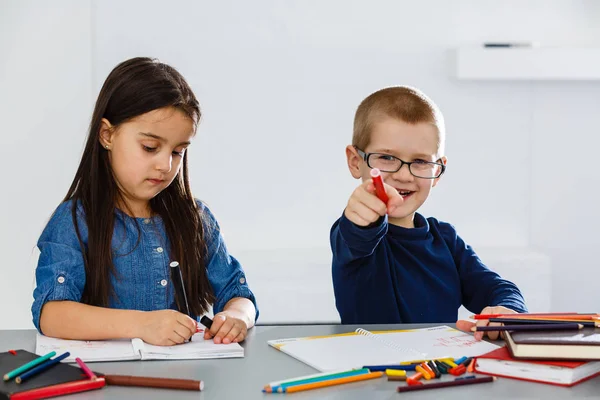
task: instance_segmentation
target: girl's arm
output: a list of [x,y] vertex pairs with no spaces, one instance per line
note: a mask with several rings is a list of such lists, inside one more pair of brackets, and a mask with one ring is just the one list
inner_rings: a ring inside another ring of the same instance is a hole
[[131,310],[119,310],[93,306],[72,301],[50,301],[43,306],[40,318],[40,327],[44,335],[66,339],[85,340],[96,340],[140,337],[140,330],[143,312]]
[[235,297],[228,301],[221,312],[217,313],[214,318],[213,323],[210,329],[205,331],[205,339],[207,340],[212,338],[216,344],[222,343],[227,344],[241,342],[246,338],[248,329],[254,326],[256,318],[256,309],[253,302],[249,298]]
[[40,319],[40,328],[45,335],[64,339],[85,340],[102,340],[128,338],[140,338],[149,344],[162,345],[172,345],[184,342],[196,332],[196,321],[185,315],[173,310],[163,310],[147,312],[134,310],[123,310],[98,307],[71,301],[48,301],[42,308]]
[[225,306],[222,313],[224,313],[232,317],[239,319],[245,323],[248,330],[254,326],[256,317],[256,309],[253,303],[247,298],[238,297],[230,300]]

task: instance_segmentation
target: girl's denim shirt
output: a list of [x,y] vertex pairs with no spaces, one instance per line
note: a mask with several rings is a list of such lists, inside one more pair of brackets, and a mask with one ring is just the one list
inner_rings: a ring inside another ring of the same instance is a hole
[[[149,311],[167,309],[176,309],[175,294],[170,274],[169,244],[162,219],[157,216],[150,218],[133,218],[120,211],[116,211],[112,243],[112,255],[116,276],[111,276],[113,294],[109,300],[109,308]],[[66,201],[58,207],[45,228],[37,244],[41,252],[36,270],[36,287],[33,293],[34,301],[31,309],[34,324],[40,333],[40,316],[43,305],[49,301],[69,300],[80,302],[86,279],[82,253],[72,218],[72,201]],[[207,275],[216,299],[212,309],[215,314],[221,311],[228,301],[237,297],[249,298],[256,305],[255,297],[248,285],[245,274],[239,262],[228,253],[217,221],[206,205],[197,200],[199,210],[203,214],[204,236],[207,246]],[[78,205],[77,214],[78,223],[83,243],[87,247],[88,233],[82,206]],[[258,307],[255,313],[258,319]]]

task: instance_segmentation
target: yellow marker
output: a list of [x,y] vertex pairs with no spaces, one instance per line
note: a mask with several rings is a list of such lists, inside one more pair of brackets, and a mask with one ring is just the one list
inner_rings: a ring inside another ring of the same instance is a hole
[[422,375],[426,380],[430,380],[431,379],[431,375],[421,366],[419,365],[415,367],[416,371],[422,374]]
[[456,367],[457,365],[454,361],[454,360],[450,358],[446,358],[441,360],[448,364],[452,367]]
[[386,371],[385,372],[387,376],[405,376],[407,375],[405,370],[386,369]]

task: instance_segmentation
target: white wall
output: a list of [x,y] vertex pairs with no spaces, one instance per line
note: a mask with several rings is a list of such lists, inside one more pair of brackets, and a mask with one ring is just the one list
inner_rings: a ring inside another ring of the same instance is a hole
[[0,249],[3,256],[0,265],[0,302],[2,310],[0,329],[32,327],[30,309],[35,282],[33,273],[37,256],[36,242],[52,212],[65,195],[76,170],[84,141],[84,133],[91,114],[91,109],[96,93],[92,93],[91,76],[91,16],[90,1],[64,0],[52,2],[0,0],[0,167],[2,174],[0,205]]
[[[54,1],[52,10],[42,2],[0,1],[0,83],[0,111],[3,123],[2,170],[11,172],[21,162],[20,174],[9,174],[1,209],[0,245],[7,257],[0,269],[12,279],[1,282],[0,303],[18,301],[0,327],[30,327],[29,306],[32,287],[31,250],[45,222],[68,188],[77,164],[94,98],[107,74],[118,62],[133,56],[152,55],[177,67],[194,87],[205,116],[190,154],[194,193],[209,204],[222,225],[229,248],[248,268],[249,281],[272,307],[272,294],[264,284],[276,267],[278,277],[295,277],[329,299],[321,318],[335,317],[331,294],[321,287],[329,270],[313,274],[315,264],[328,269],[328,232],[357,182],[351,179],[345,165],[344,146],[350,142],[353,114],[358,103],[371,92],[387,85],[408,84],[421,88],[436,101],[446,115],[449,171],[422,211],[451,222],[476,249],[513,248],[550,255],[554,271],[553,309],[594,309],[600,297],[585,281],[599,277],[593,250],[600,242],[594,228],[600,219],[596,206],[595,145],[595,106],[600,98],[600,82],[464,82],[452,78],[452,49],[489,40],[537,40],[546,45],[597,45],[600,40],[600,3],[592,1],[404,1],[176,1],[168,4],[158,1]],[[571,174],[559,160],[574,160],[583,173]],[[308,320],[310,305],[290,312],[302,320]],[[548,289],[546,284],[530,287],[532,299]],[[296,300],[280,303],[298,307]],[[286,262],[285,251],[295,259]]]

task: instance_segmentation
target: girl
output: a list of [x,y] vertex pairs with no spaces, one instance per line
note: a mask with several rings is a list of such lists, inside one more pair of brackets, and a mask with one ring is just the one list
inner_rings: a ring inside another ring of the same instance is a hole
[[[73,182],[62,204],[57,208],[37,243],[41,253],[36,271],[36,285],[32,310],[34,325],[44,335],[68,339],[95,340],[138,337],[151,344],[170,345],[184,342],[197,331],[197,319],[213,305],[215,316],[211,329],[205,332],[205,339],[213,338],[215,343],[242,342],[258,316],[254,295],[250,290],[240,264],[228,254],[216,220],[207,207],[191,195],[187,167],[187,149],[195,135],[201,114],[197,100],[184,78],[174,68],[149,58],[134,58],[120,64],[110,73],[101,90],[96,103],[84,152]],[[171,261],[177,261],[181,269],[187,301],[180,300],[169,270]],[[174,310],[186,310],[186,301],[192,317]]]

